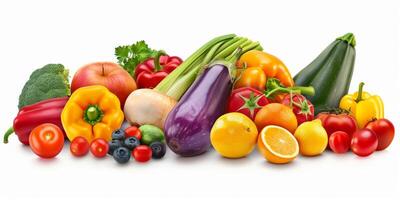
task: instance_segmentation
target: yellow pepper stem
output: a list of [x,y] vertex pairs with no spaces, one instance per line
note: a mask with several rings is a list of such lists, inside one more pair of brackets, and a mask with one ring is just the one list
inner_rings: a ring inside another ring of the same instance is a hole
[[356,100],[355,100],[357,103],[363,100],[362,98],[363,88],[363,86],[366,84],[364,82],[360,82],[358,90],[358,94]]
[[103,113],[100,108],[96,105],[89,105],[84,112],[84,120],[88,123],[92,125],[94,125],[99,122],[100,122],[103,116]]

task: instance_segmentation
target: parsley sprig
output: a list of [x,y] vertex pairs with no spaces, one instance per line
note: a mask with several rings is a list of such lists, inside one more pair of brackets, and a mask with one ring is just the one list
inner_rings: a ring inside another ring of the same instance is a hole
[[149,48],[147,44],[142,40],[143,41],[138,41],[132,45],[120,46],[116,48],[115,49],[115,54],[117,58],[119,64],[132,76],[134,76],[134,74],[136,66],[150,57],[155,57],[158,51],[153,49]]

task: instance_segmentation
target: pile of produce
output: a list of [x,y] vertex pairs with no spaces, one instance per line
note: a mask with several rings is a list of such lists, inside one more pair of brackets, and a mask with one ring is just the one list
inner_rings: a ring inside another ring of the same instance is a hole
[[355,39],[353,34],[349,33],[336,39],[306,67],[293,77],[288,68],[278,57],[265,52],[258,42],[231,34],[217,37],[206,43],[184,60],[176,56],[170,56],[165,51],[151,49],[143,40],[130,45],[116,47],[115,54],[118,62],[96,62],[82,66],[74,75],[70,84],[68,71],[62,64],[49,64],[33,72],[21,92],[18,105],[19,110],[12,127],[4,134],[4,143],[8,142],[9,136],[15,133],[22,144],[28,145],[37,156],[44,158],[52,158],[58,155],[67,143],[73,156],[82,157],[89,153],[98,158],[112,157],[118,164],[128,163],[131,157],[138,162],[146,162],[150,160],[163,158],[168,148],[176,154],[187,157],[200,155],[214,148],[221,156],[229,158],[241,158],[251,153],[256,146],[263,157],[269,162],[281,164],[290,162],[300,154],[304,156],[318,156],[328,149],[337,154],[350,151],[359,156],[370,156],[373,152],[387,149],[394,137],[394,126],[384,115],[383,100],[377,95],[372,95],[364,91],[364,83],[360,83],[358,91],[348,95],[355,62]]

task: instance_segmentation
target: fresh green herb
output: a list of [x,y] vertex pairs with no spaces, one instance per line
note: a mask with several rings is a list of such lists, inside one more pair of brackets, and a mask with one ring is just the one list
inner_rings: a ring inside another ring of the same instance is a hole
[[117,58],[119,64],[128,72],[133,76],[135,71],[136,66],[147,59],[151,57],[155,57],[158,51],[153,49],[149,48],[147,44],[142,40],[143,41],[138,41],[132,45],[120,46],[116,48],[115,49],[115,54]]

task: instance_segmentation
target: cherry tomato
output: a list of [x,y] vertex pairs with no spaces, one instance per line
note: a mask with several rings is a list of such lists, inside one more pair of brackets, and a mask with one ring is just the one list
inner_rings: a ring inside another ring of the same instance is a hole
[[345,132],[341,131],[337,131],[333,133],[332,133],[329,138],[329,146],[332,151],[336,153],[345,153],[349,150],[350,146],[351,140],[350,136]]
[[317,118],[321,120],[322,124],[326,131],[329,137],[332,133],[333,133],[337,131],[342,131],[347,133],[351,138],[353,133],[357,130],[357,124],[355,119],[351,116],[347,114],[324,113],[323,113],[317,114]]
[[264,72],[261,68],[257,67],[250,67],[245,69],[244,68],[243,72],[238,75],[239,78],[238,79],[236,82],[234,87],[235,89],[243,87],[251,87],[261,91],[265,91],[266,79],[267,81],[266,76]]
[[387,148],[391,143],[393,140],[395,132],[395,129],[393,125],[389,120],[385,119],[379,119],[368,123],[365,128],[369,129],[376,133],[376,135],[378,139],[378,145],[377,150],[383,150]]
[[150,147],[145,145],[139,145],[134,149],[132,154],[134,157],[136,161],[141,162],[146,162],[150,160],[152,156],[152,151]]
[[109,148],[108,142],[105,140],[101,138],[96,138],[98,139],[93,140],[91,144],[90,145],[90,150],[92,154],[96,157],[100,158],[106,156],[108,152]]
[[88,153],[89,149],[90,146],[88,142],[84,137],[80,136],[78,136],[73,139],[70,145],[70,151],[73,155],[78,157],[86,155]]
[[139,128],[135,126],[132,126],[125,129],[125,138],[134,137],[135,137],[139,140],[141,140],[141,132]]
[[360,129],[354,133],[351,142],[351,148],[353,152],[359,156],[368,156],[374,152],[377,148],[378,144],[378,139],[376,135],[373,131],[363,128],[365,129]]
[[307,121],[312,121],[314,118],[314,107],[312,103],[302,95],[300,94],[286,94],[281,102],[283,104],[288,106],[292,108],[293,112],[296,116],[299,125]]
[[29,137],[29,141],[30,147],[34,153],[43,158],[52,158],[59,154],[61,151],[64,145],[64,136],[62,130],[56,125],[49,123],[44,123],[34,128],[31,132]]

